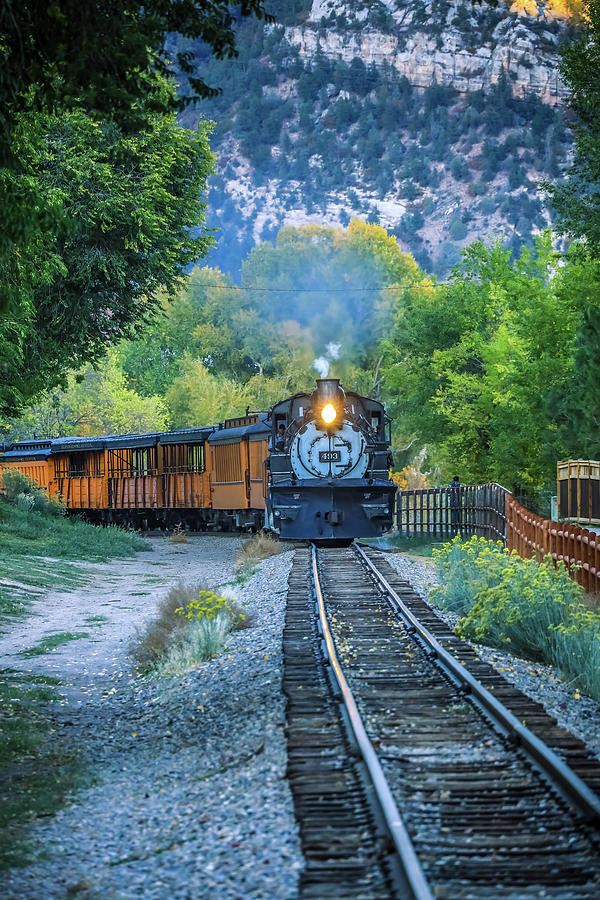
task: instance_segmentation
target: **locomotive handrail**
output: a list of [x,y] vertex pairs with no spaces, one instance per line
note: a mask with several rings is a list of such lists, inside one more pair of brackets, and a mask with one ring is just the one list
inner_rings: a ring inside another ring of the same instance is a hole
[[354,550],[407,626],[418,632],[422,640],[435,655],[441,665],[451,676],[459,681],[467,691],[471,693],[501,728],[507,731],[510,737],[516,744],[520,744],[551,778],[555,781],[588,821],[600,822],[600,799],[564,761],[525,726],[460,663],[445,649],[404,603],[392,586],[372,562],[362,548],[353,543]]

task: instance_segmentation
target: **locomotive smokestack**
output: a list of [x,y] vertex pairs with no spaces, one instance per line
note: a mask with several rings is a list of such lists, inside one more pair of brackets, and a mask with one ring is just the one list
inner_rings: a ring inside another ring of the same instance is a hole
[[312,395],[316,394],[316,399],[318,403],[325,403],[330,402],[334,404],[338,403],[343,399],[344,393],[340,386],[339,379],[333,378],[317,379],[317,386]]

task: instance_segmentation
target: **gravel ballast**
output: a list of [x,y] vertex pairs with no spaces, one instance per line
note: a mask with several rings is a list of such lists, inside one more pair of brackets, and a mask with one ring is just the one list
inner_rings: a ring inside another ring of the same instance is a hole
[[[544,707],[547,713],[555,718],[560,725],[584,742],[596,757],[600,759],[600,704],[561,680],[560,673],[555,669],[528,660],[513,656],[500,650],[469,642],[476,650],[480,658],[492,666],[521,691]],[[409,581],[422,598],[429,602],[439,616],[453,629],[459,616],[437,608],[429,598],[429,591],[438,584],[439,580],[432,561],[425,562],[397,553],[385,553],[386,557],[401,577]]]
[[[73,749],[94,785],[73,794],[68,803],[52,817],[32,823],[28,836],[36,849],[32,864],[3,873],[1,897],[22,900],[75,896],[90,900],[127,900],[137,898],[296,898],[298,874],[303,864],[286,772],[285,709],[281,689],[281,641],[291,551],[266,559],[236,593],[251,617],[250,627],[230,634],[224,654],[184,675],[157,679],[135,677],[126,648],[135,622],[142,623],[176,580],[202,580],[214,586],[232,579],[240,540],[210,535],[193,537],[187,545],[169,545],[162,539],[152,539],[155,552],[118,565],[130,589],[127,618],[118,613],[121,584],[113,582],[114,619],[109,605],[101,610],[108,618],[90,640],[73,641],[54,653],[25,660],[17,652],[32,639],[24,640],[27,622],[1,640],[2,666],[63,677],[63,703],[50,705],[57,739]],[[77,609],[82,617],[109,595],[102,573],[76,600],[71,593],[62,599],[71,604],[71,630]],[[153,586],[152,597],[136,598],[131,574],[149,573],[148,562],[162,563],[160,583]],[[52,608],[62,618],[59,594],[36,604],[35,630],[53,630]]]

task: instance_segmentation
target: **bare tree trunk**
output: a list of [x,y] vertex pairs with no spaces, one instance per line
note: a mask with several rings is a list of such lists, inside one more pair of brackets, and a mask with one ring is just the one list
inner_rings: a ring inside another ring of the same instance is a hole
[[380,367],[383,360],[383,355],[381,355],[378,360],[373,378],[373,384],[372,393],[375,398],[379,398],[380,394],[381,383],[381,379],[378,378],[379,372]]

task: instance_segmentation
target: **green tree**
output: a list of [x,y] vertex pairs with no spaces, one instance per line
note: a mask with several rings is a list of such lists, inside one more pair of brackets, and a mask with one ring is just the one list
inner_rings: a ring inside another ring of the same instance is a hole
[[598,376],[598,361],[600,357],[600,262],[589,258],[583,247],[573,244],[567,255],[566,263],[560,271],[560,290],[569,297],[579,311],[577,331],[572,348],[572,361],[566,390],[553,396],[551,400],[552,406],[556,411],[556,419],[561,428],[568,454],[572,458],[598,459],[600,454],[600,386]]
[[379,226],[352,219],[345,230],[314,225],[280,230],[275,248],[270,244],[259,245],[249,255],[243,266],[242,283],[254,308],[261,310],[268,322],[293,321],[310,332],[315,356],[323,354],[329,344],[341,344],[341,361],[351,362],[363,368],[375,365],[378,341],[391,323],[392,301],[387,289],[392,285],[409,284],[422,275],[413,258],[401,251],[395,238]]
[[[195,0],[184,0],[176,4],[159,0],[148,0],[142,5],[132,0],[95,0],[86,4],[85,15],[77,0],[59,0],[53,4],[38,3],[33,0],[7,1],[0,10],[0,27],[2,59],[0,82],[0,107],[6,120],[18,113],[23,95],[35,84],[37,102],[45,108],[57,104],[62,107],[80,98],[87,108],[98,111],[103,119],[108,116],[123,122],[135,116],[134,106],[149,91],[148,74],[153,69],[167,76],[172,48],[165,45],[165,35],[174,32],[187,39],[201,39],[218,58],[237,56],[234,28],[238,15],[268,18],[262,0],[244,0],[240,5],[223,0],[214,0],[209,4]],[[208,96],[218,92],[195,73],[189,48],[177,50],[176,57],[180,70],[186,75],[195,96]]]
[[[252,250],[245,261],[241,286],[236,286],[217,269],[196,267],[176,298],[150,326],[142,338],[121,344],[118,353],[130,386],[144,395],[164,395],[174,425],[193,425],[237,414],[246,408],[265,409],[283,396],[311,388],[316,372],[312,365],[316,358],[324,354],[332,366],[332,373],[342,378],[346,386],[368,394],[379,389],[379,341],[391,326],[394,313],[402,304],[406,288],[423,276],[413,258],[401,252],[395,239],[380,227],[353,220],[346,230],[311,226],[280,229],[276,246],[265,242]],[[219,391],[223,398],[223,408],[218,405]]]
[[45,437],[77,436],[151,432],[167,430],[167,417],[165,405],[159,397],[143,397],[127,387],[124,374],[118,362],[115,352],[111,351],[95,370],[88,364],[81,373],[69,375],[66,390],[57,390],[46,393],[33,405],[26,410],[22,417],[9,423],[6,439],[11,440],[29,439],[34,435],[40,438]]
[[[0,414],[12,415],[39,391],[64,383],[65,372],[101,358],[107,347],[134,333],[140,323],[148,320],[159,307],[159,289],[167,296],[174,295],[187,266],[205,253],[213,240],[201,227],[205,206],[202,193],[214,162],[208,146],[209,125],[202,121],[195,133],[177,125],[174,113],[145,111],[144,128],[127,134],[114,123],[97,123],[79,108],[67,113],[24,115],[14,134],[16,152],[34,192],[60,213],[60,227],[37,232],[29,242],[13,248],[0,266],[0,283],[19,298],[0,321]],[[174,90],[162,81],[166,106]]]
[[170,412],[172,427],[177,428],[194,427],[207,424],[215,424],[229,417],[243,415],[250,402],[250,394],[246,386],[226,377],[212,375],[203,364],[201,360],[186,358],[181,367],[181,374],[175,378],[166,395],[166,403]]
[[480,241],[467,248],[448,285],[425,284],[421,290],[412,290],[410,302],[401,310],[388,348],[384,383],[402,434],[428,447],[430,459],[440,465],[445,479],[457,469],[464,481],[496,481],[534,497],[551,478],[564,447],[555,405],[556,396],[564,396],[572,369],[572,347],[580,312],[580,300],[564,287],[564,274],[556,270],[556,257],[549,234],[537,239],[535,249],[524,248],[519,259],[511,264],[509,252],[497,244],[487,249]]
[[565,183],[553,186],[548,184],[544,185],[550,196],[552,205],[558,215],[557,228],[572,238],[584,240],[591,253],[597,258],[600,254],[600,0],[588,0],[583,4],[585,21],[583,35],[562,49],[561,73],[570,89],[569,105],[576,115],[576,120],[573,126],[575,141],[575,154],[572,167],[568,172]]
[[[237,56],[234,28],[240,15],[267,18],[262,0],[245,0],[240,4],[214,0],[209,4],[196,0],[149,0],[142,5],[136,0],[90,0],[84,6],[77,0],[58,0],[49,4],[35,0],[5,0],[0,6],[0,244],[0,264],[16,250],[34,250],[39,239],[60,230],[61,214],[30,174],[21,157],[22,147],[16,136],[23,117],[83,111],[97,123],[113,122],[120,130],[135,134],[147,128],[148,112],[172,112],[194,97],[214,95],[220,89],[208,86],[195,69],[196,57],[189,42],[200,38],[217,58]],[[0,290],[0,311],[20,302],[19,283],[37,281],[35,268],[30,271],[22,264],[17,272],[20,282],[11,290]],[[161,80],[172,70],[170,60],[174,55],[186,81],[186,93],[165,95]],[[165,37],[179,34],[179,42]]]
[[[228,300],[238,301],[240,296],[232,282],[217,269],[197,266],[192,271],[188,279],[181,285],[176,297],[170,303],[166,297],[161,297],[161,312],[146,326],[140,338],[121,342],[118,347],[118,357],[126,375],[128,383],[144,396],[163,395],[179,372],[180,366],[186,355],[206,360],[207,366],[213,369],[224,359],[229,361],[235,336],[231,331],[229,317],[231,310]],[[240,375],[232,365],[233,375]]]

